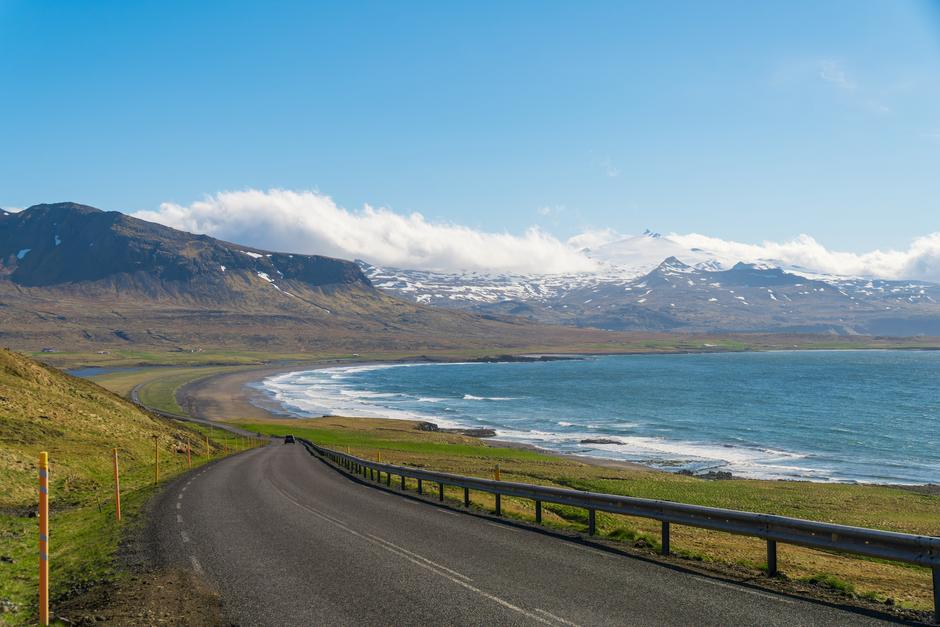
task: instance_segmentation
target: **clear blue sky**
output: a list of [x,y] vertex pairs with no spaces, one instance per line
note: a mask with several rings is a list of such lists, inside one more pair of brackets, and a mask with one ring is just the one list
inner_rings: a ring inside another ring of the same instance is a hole
[[[940,230],[940,11],[934,3],[904,1],[669,3],[476,2],[457,3],[112,2],[0,0],[0,206],[21,207],[44,201],[74,200],[113,210],[154,209],[162,201],[189,203],[211,192],[249,188],[320,189],[348,208],[370,203],[490,230],[519,231],[535,223],[564,238],[588,226],[702,233],[744,241],[787,238],[806,231],[830,247],[848,250],[902,247],[914,236]],[[542,207],[563,208],[542,216]]]

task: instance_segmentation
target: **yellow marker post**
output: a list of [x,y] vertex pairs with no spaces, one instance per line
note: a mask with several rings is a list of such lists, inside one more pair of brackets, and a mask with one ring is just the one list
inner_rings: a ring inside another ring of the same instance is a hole
[[154,476],[154,485],[158,484],[159,478],[159,437],[155,435],[154,438],[155,445],[154,446],[155,457]]
[[118,452],[117,448],[113,448],[113,467],[114,481],[115,503],[115,513],[117,521],[121,521],[121,504],[120,500],[121,496],[120,488],[119,469]]
[[189,440],[187,440],[187,460],[188,468],[190,469],[192,468],[191,457],[191,444]]
[[41,452],[39,456],[39,553],[39,625],[49,625],[49,583],[48,579],[49,575],[48,554],[49,549],[48,534],[48,452]]
[[496,481],[500,481],[500,468],[498,464],[496,464],[494,471],[494,478]]
[[205,439],[206,449],[206,459],[208,460],[210,455],[210,451],[209,438],[207,435]]

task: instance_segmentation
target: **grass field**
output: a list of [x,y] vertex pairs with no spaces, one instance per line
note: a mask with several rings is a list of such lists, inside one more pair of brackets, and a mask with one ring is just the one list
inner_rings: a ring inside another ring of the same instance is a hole
[[140,402],[150,408],[182,415],[186,413],[177,403],[176,392],[182,385],[206,377],[245,368],[245,366],[204,366],[202,367],[156,367],[136,369],[130,372],[118,372],[92,377],[95,383],[122,396],[128,396],[133,388],[138,388]]
[[[582,463],[570,457],[547,455],[533,450],[497,447],[465,436],[418,431],[409,421],[337,418],[241,423],[250,429],[275,435],[293,433],[321,444],[374,460],[380,454],[382,461],[460,474],[492,478],[496,463],[501,467],[501,479],[797,517],[814,520],[920,534],[940,535],[940,498],[893,487],[750,480],[711,481],[638,468],[608,467]],[[779,548],[779,567],[786,577],[828,588],[914,609],[932,609],[932,589],[929,569],[872,559],[837,555],[782,544]],[[744,574],[760,575],[765,565],[765,544],[755,539],[673,525],[671,545],[675,553],[693,561],[737,568]],[[628,542],[645,551],[654,551],[659,543],[658,521],[597,513],[598,533],[608,538]],[[584,531],[588,522],[585,510],[546,504],[543,524]],[[503,499],[504,515],[524,520],[534,520],[533,502],[520,499]],[[483,494],[472,495],[476,506],[493,509],[493,497]],[[447,497],[461,502],[463,491],[448,491]]]
[[[37,460],[39,451],[48,451],[50,463],[50,572],[52,609],[61,601],[117,576],[113,558],[125,529],[141,523],[141,509],[155,489],[154,454],[155,443],[160,455],[159,484],[187,470],[187,444],[191,447],[194,468],[233,449],[220,430],[212,431],[207,450],[204,430],[192,428],[183,423],[154,418],[119,397],[87,381],[68,376],[6,351],[0,351],[0,550],[0,604],[6,611],[0,613],[0,624],[27,624],[35,621],[38,578],[37,563]],[[112,448],[118,448],[121,471],[123,523],[115,521],[112,470]]]

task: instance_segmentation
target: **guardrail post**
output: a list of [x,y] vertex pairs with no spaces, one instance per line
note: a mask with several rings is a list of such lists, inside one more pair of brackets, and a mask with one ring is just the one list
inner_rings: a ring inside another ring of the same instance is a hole
[[495,512],[496,516],[501,516],[501,495],[497,493],[496,495],[495,493]]
[[542,520],[542,500],[535,500],[535,520],[537,524],[541,524]]
[[443,483],[439,483],[439,501],[443,502],[444,500],[444,487],[445,487]]
[[670,555],[670,523],[666,520],[662,521],[661,542],[661,555]]
[[48,455],[45,451],[39,454],[39,510],[38,514],[39,532],[39,624],[44,626],[49,625],[49,584],[48,580],[49,574],[48,554],[49,550],[48,509]]
[[389,487],[390,487],[391,483],[391,478],[392,474],[391,472],[387,472],[386,475],[386,486]]
[[418,478],[417,481],[417,490],[418,494],[423,494],[423,488],[422,479]]
[[777,574],[777,544],[775,540],[767,540],[767,573],[771,578]]
[[403,492],[406,488],[406,478],[404,474],[400,475],[400,487]]
[[468,508],[470,507],[470,503],[469,488],[464,487],[464,505],[467,509]]
[[596,531],[596,513],[594,509],[588,509],[589,518],[588,531],[591,536],[595,535]]

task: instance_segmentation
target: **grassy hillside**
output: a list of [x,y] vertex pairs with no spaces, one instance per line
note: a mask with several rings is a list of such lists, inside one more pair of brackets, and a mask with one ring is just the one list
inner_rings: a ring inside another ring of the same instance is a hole
[[[602,466],[583,463],[572,457],[549,455],[531,449],[505,448],[466,436],[419,431],[411,421],[340,418],[282,420],[250,424],[250,429],[280,435],[292,433],[333,448],[374,460],[379,454],[382,461],[492,479],[494,466],[500,464],[501,479],[750,511],[926,535],[940,535],[940,497],[894,487],[781,481],[736,480],[714,481],[649,470],[631,465]],[[843,590],[868,599],[914,609],[932,608],[930,570],[873,559],[837,555],[786,545],[779,545],[780,571],[801,586]],[[676,554],[700,564],[730,569],[744,578],[760,576],[766,560],[765,545],[758,540],[674,525],[671,545]],[[659,542],[658,521],[597,513],[598,533],[607,539],[627,541],[645,553],[657,549]],[[584,531],[588,522],[585,510],[546,504],[543,521],[547,525]],[[506,516],[532,521],[535,517],[532,501],[504,498],[502,507]],[[492,510],[494,503],[490,495],[474,493],[474,504]],[[462,489],[449,491],[446,497],[462,503]]]
[[[37,522],[34,514],[37,503],[37,460],[39,451],[48,451],[50,463],[50,560],[53,612],[57,601],[115,577],[111,562],[124,526],[135,524],[140,509],[154,488],[154,442],[160,450],[161,480],[186,470],[186,444],[192,442],[194,467],[207,459],[204,435],[183,425],[149,416],[128,402],[90,382],[74,378],[15,353],[0,349],[0,558],[0,608],[0,623],[20,624],[29,621],[35,610],[37,590]],[[117,447],[121,464],[123,524],[114,521],[111,449]],[[223,443],[212,440],[209,455],[218,456]]]

